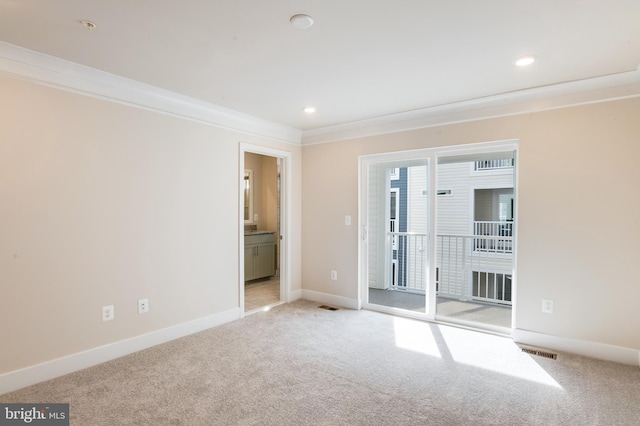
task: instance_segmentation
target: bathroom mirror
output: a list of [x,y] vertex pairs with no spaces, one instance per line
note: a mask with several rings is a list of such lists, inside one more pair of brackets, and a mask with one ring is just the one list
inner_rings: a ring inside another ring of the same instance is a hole
[[252,192],[253,188],[253,171],[249,169],[245,169],[244,174],[244,223],[252,223],[253,211],[253,196]]

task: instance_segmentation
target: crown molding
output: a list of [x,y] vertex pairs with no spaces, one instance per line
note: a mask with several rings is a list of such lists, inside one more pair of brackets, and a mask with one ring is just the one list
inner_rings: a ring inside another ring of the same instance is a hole
[[627,72],[594,78],[534,88],[410,111],[369,119],[302,131],[302,142],[303,146],[412,130],[430,127],[522,114],[635,97],[640,96],[640,70]]
[[0,42],[0,74],[19,79],[118,103],[179,117],[238,132],[299,145],[301,141],[301,130],[242,113],[180,94],[125,78],[89,67],[37,52],[4,42]]
[[0,42],[0,74],[19,79],[93,97],[191,120],[242,133],[297,145],[309,145],[399,132],[444,125],[515,115],[640,96],[640,70],[540,87],[431,107],[374,118],[303,131],[169,91],[55,57],[26,49],[6,42]]

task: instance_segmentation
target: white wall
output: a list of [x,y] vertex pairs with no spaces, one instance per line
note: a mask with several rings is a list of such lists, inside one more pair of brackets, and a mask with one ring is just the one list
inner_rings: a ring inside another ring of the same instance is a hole
[[[640,98],[624,100],[415,130],[303,147],[303,286],[312,292],[325,293],[351,300],[358,298],[358,241],[357,226],[344,226],[344,214],[358,215],[358,157],[366,154],[493,141],[519,139],[518,247],[517,266],[516,328],[538,333],[640,350],[640,317],[637,313],[637,302],[640,298],[636,260],[639,256],[640,224],[636,217],[640,207],[638,159],[640,155]],[[555,314],[541,313],[541,301],[544,297],[555,301]],[[338,282],[328,280],[330,269],[339,269]]]
[[[239,308],[239,143],[246,142],[292,152],[292,243],[291,290],[300,290],[300,148],[191,121],[8,78],[0,77],[0,232],[0,342],[0,374],[16,370]],[[115,305],[115,321],[101,321],[102,305]],[[136,300],[149,297],[150,313],[138,316]]]

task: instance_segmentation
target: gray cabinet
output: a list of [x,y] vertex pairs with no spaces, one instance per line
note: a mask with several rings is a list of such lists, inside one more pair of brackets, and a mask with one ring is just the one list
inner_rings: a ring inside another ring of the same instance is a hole
[[246,234],[244,240],[244,276],[245,281],[272,276],[275,274],[275,237],[273,232]]

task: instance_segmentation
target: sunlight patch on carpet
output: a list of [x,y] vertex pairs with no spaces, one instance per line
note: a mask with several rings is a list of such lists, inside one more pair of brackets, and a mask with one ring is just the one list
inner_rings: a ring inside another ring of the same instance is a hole
[[430,328],[430,324],[423,322],[405,318],[395,317],[394,321],[395,343],[397,347],[440,358],[442,357]]
[[477,367],[529,381],[562,389],[561,385],[554,380],[552,376],[548,373],[529,355],[525,353],[509,338],[451,327],[443,326],[437,326],[453,360],[460,363]]
[[454,327],[432,324],[422,321],[407,318],[395,317],[393,321],[396,347],[434,357],[444,359],[448,359],[454,362],[482,369],[528,381],[553,387],[559,389],[563,389],[561,385],[548,373],[529,355],[525,353],[509,338]]

